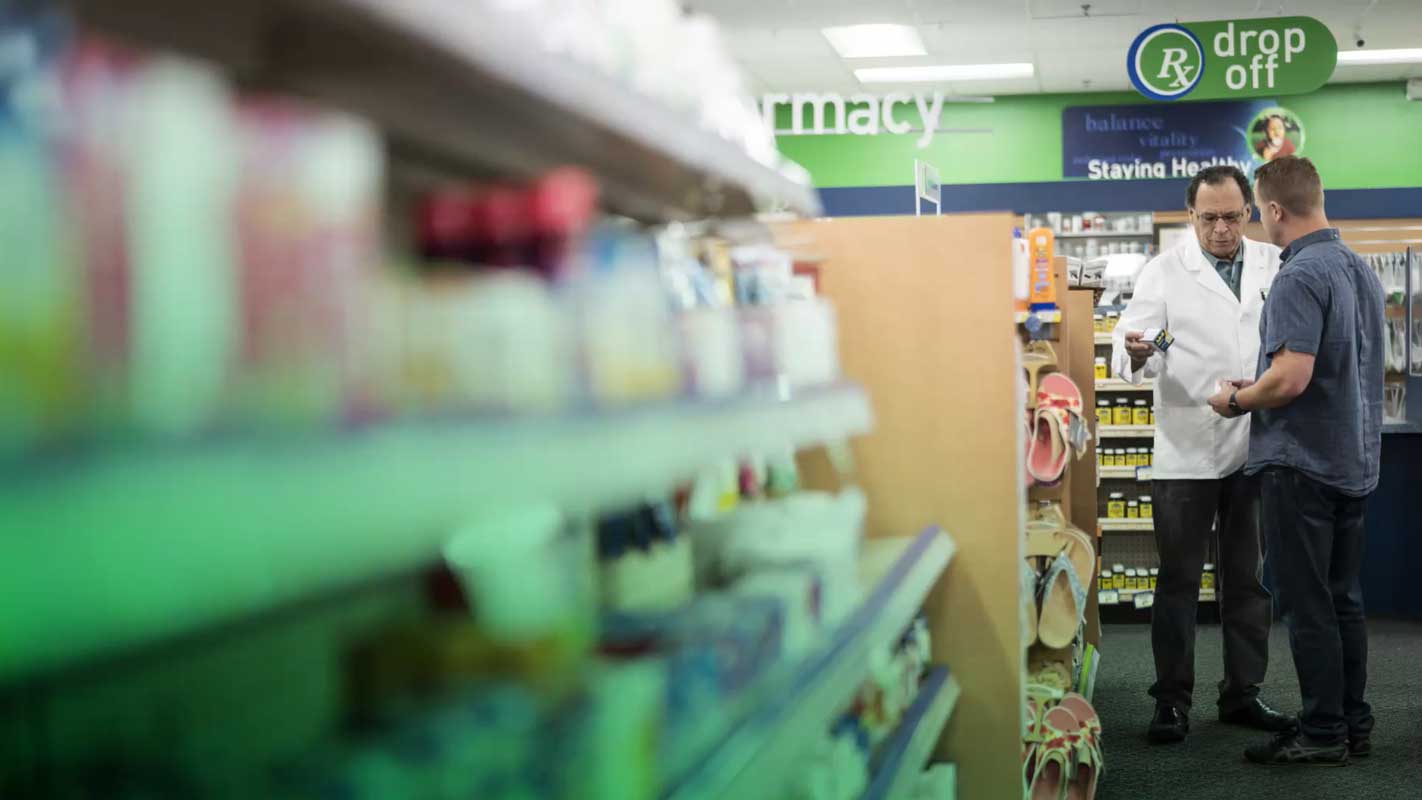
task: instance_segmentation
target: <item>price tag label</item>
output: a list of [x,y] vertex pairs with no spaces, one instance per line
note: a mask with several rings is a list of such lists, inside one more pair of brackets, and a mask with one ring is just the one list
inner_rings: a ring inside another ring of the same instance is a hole
[[1119,591],[1115,590],[1100,590],[1098,593],[1098,605],[1114,605],[1120,603],[1120,598]]
[[1141,482],[1152,481],[1152,467],[1148,466],[1142,466],[1136,468],[1136,480]]
[[1150,591],[1136,593],[1133,599],[1134,607],[1139,610],[1153,607],[1154,593]]

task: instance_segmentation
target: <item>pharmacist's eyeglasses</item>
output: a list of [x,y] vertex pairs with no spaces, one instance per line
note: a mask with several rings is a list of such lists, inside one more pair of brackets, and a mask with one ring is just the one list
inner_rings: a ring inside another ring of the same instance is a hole
[[1245,218],[1245,212],[1232,212],[1225,214],[1218,214],[1208,213],[1198,214],[1197,217],[1206,227],[1214,227],[1217,223],[1221,221],[1225,222],[1227,226],[1234,227],[1240,224]]

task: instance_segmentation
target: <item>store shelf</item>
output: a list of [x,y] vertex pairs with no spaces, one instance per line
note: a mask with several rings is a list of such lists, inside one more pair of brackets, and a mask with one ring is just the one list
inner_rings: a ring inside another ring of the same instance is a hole
[[746,454],[837,441],[868,430],[873,419],[866,396],[857,385],[841,384],[781,397],[769,391],[716,402],[679,402],[626,412],[546,418],[451,420],[389,426],[306,440],[208,442],[194,445],[92,453],[13,468],[0,483],[5,535],[0,538],[0,682],[124,645],[136,645],[429,563],[453,528],[484,513],[546,502],[572,512],[619,506],[668,491],[711,464]]
[[[1135,596],[1144,592],[1154,593],[1154,590],[1098,590],[1098,605],[1107,606],[1117,605],[1130,606],[1135,606]],[[1198,600],[1203,603],[1217,602],[1216,591],[1201,589]]]
[[528,31],[457,3],[368,0],[288,0],[229,4],[220,9],[169,0],[135,0],[119,4],[96,0],[75,0],[82,21],[152,46],[180,50],[215,61],[266,86],[290,90],[370,118],[390,137],[401,160],[421,163],[438,176],[533,176],[557,166],[579,165],[596,174],[605,203],[622,214],[651,221],[749,215],[758,211],[784,209],[811,217],[821,212],[818,196],[804,171],[790,164],[781,170],[757,162],[731,142],[696,124],[690,112],[678,112],[569,57],[546,53]]
[[799,765],[846,706],[869,670],[871,653],[891,647],[918,612],[929,591],[950,562],[956,547],[944,531],[931,527],[915,537],[876,538],[865,541],[861,556],[861,579],[869,592],[859,608],[812,657],[780,677],[765,703],[735,727],[714,753],[674,787],[668,796],[680,800],[783,798],[788,795],[787,783]]
[[1416,422],[1406,421],[1394,421],[1392,422],[1385,422],[1382,427],[1382,434],[1415,434],[1422,433],[1422,425]]
[[1103,438],[1153,438],[1155,434],[1155,426],[1151,425],[1098,425],[1098,437]]
[[1097,345],[1111,345],[1113,342],[1112,334],[1108,333],[1094,333],[1094,343]]
[[1037,320],[1043,323],[1059,323],[1062,319],[1062,313],[1059,308],[1055,310],[1031,311],[1019,311],[1014,313],[1014,321],[1019,324],[1024,323],[1031,317],[1036,317]]
[[1099,518],[1098,522],[1103,532],[1150,532],[1154,531],[1152,519],[1106,518]]
[[1066,232],[1054,234],[1054,239],[1154,239],[1153,232],[1093,232]]
[[1099,379],[1095,381],[1095,388],[1099,391],[1150,391],[1154,389],[1154,381],[1150,380],[1145,380],[1139,385],[1118,379]]
[[1149,481],[1150,468],[1146,466],[1146,477],[1142,477],[1138,471],[1141,467],[1132,466],[1120,467],[1116,466],[1108,467],[1097,466],[1098,477],[1103,480],[1118,480]]
[[918,695],[889,739],[885,741],[871,764],[872,781],[860,800],[885,800],[910,796],[909,789],[919,778],[932,754],[932,750],[951,714],[960,694],[960,687],[947,668],[939,666],[931,670],[921,683]]

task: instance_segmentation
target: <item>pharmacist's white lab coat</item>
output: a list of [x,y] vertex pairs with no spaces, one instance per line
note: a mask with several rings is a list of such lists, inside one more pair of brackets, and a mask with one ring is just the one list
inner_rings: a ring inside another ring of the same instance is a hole
[[[1112,373],[1138,386],[1144,379],[1155,379],[1154,398],[1156,421],[1152,475],[1158,479],[1218,479],[1243,467],[1248,453],[1249,415],[1225,420],[1207,405],[1220,379],[1255,378],[1260,345],[1259,322],[1264,298],[1278,270],[1280,249],[1270,244],[1243,239],[1244,261],[1238,300],[1201,249],[1193,236],[1148,262],[1137,277],[1135,292],[1113,333]],[[1133,373],[1123,342],[1126,332],[1168,328],[1175,340],[1166,353],[1154,352],[1140,371]]]

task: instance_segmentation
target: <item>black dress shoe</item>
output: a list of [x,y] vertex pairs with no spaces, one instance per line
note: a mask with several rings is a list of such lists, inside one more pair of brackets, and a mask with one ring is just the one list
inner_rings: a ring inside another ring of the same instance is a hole
[[1348,753],[1351,758],[1364,758],[1370,756],[1372,751],[1370,737],[1366,736],[1360,737],[1350,737],[1347,742]]
[[1297,724],[1294,718],[1269,708],[1262,700],[1255,698],[1243,705],[1227,710],[1220,708],[1219,719],[1222,723],[1244,726],[1270,732],[1280,732],[1294,729]]
[[1182,710],[1166,704],[1161,704],[1157,706],[1148,731],[1148,740],[1152,743],[1158,744],[1179,742],[1184,740],[1189,730],[1188,714]]

